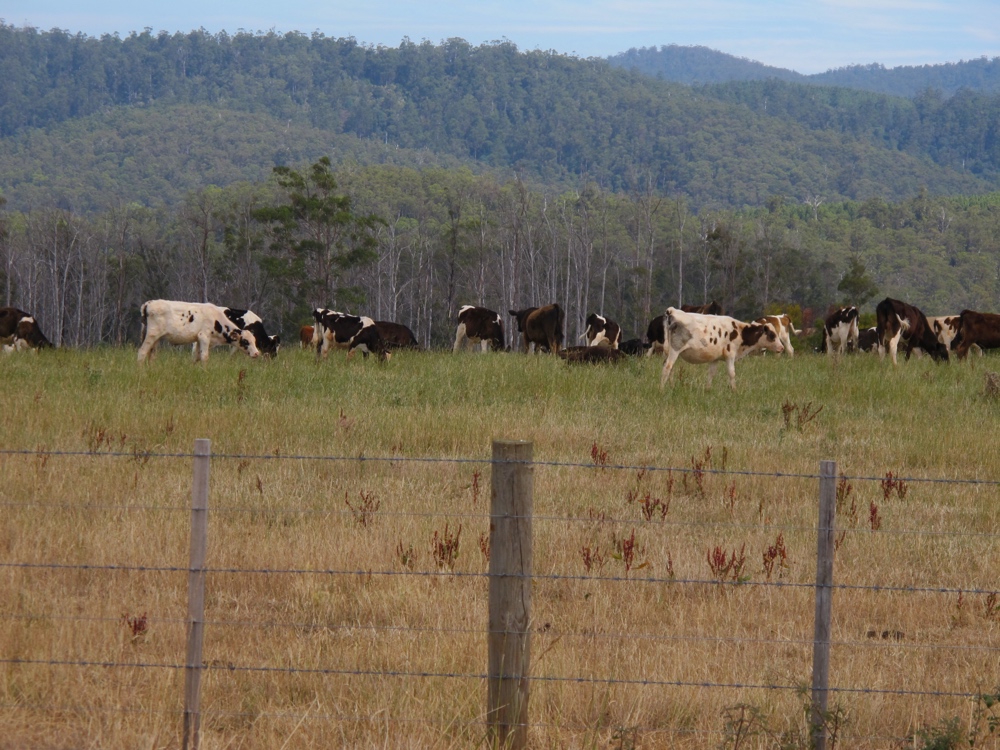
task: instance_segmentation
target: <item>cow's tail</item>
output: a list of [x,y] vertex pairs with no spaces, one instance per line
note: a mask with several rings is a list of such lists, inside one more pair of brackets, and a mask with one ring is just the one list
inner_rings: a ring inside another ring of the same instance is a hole
[[140,343],[145,340],[146,331],[147,327],[147,319],[148,315],[147,308],[148,302],[141,305],[141,320]]

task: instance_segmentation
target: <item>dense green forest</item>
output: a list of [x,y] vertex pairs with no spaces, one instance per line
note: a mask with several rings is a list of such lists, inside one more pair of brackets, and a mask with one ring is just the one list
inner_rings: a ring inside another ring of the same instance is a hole
[[918,66],[901,66],[889,68],[877,63],[853,65],[809,75],[767,65],[700,46],[665,45],[658,47],[634,48],[609,58],[611,65],[637,71],[669,81],[687,84],[703,84],[776,79],[781,81],[851,88],[903,97],[913,97],[929,88],[950,95],[964,89],[985,93],[1000,93],[1000,57]]
[[[913,98],[774,80],[685,86],[614,68],[605,61],[519,50],[506,42],[473,47],[460,40],[385,48],[302,34],[139,34],[93,38],[0,25],[0,287],[3,302],[34,312],[52,339],[65,346],[136,341],[140,302],[153,297],[203,299],[255,310],[288,339],[320,304],[406,323],[426,345],[448,345],[459,305],[475,302],[499,310],[557,301],[567,309],[568,338],[578,335],[588,312],[599,311],[619,321],[629,336],[638,336],[665,305],[716,299],[741,318],[781,308],[807,326],[833,303],[873,304],[876,293],[908,299],[933,314],[1000,307],[1000,188],[997,97],[965,91],[951,97],[928,90]],[[328,226],[295,203],[328,205],[343,222]]]
[[[283,130],[296,126],[466,162],[515,173],[534,182],[571,186],[590,181],[620,192],[650,178],[665,195],[684,195],[693,207],[760,206],[774,193],[796,199],[906,199],[924,185],[932,194],[978,193],[1000,188],[1000,153],[996,144],[997,97],[890,99],[789,84],[778,94],[693,89],[613,67],[605,61],[535,51],[521,52],[507,41],[474,47],[458,39],[439,44],[405,42],[397,48],[365,47],[354,40],[296,34],[142,34],[99,38],[0,26],[0,182],[13,206],[25,206],[19,190],[62,170],[78,185],[54,199],[79,211],[90,201],[138,200],[151,205],[164,199],[159,193],[114,192],[122,166],[100,157],[109,147],[155,159],[158,172],[196,172],[205,184],[220,176],[214,159],[183,160],[184,150],[202,147],[185,138],[183,119],[189,109],[173,114],[173,107],[203,106],[252,115],[243,134],[237,117],[225,137],[248,142],[240,148],[264,168],[287,162]],[[261,128],[272,131],[273,144],[259,138]],[[781,99],[777,116],[770,99]]]

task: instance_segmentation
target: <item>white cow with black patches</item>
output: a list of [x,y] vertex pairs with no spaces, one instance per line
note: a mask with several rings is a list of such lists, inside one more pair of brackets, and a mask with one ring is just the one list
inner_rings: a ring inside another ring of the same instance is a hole
[[735,360],[755,351],[764,350],[780,353],[785,349],[771,323],[746,323],[727,316],[708,315],[685,312],[671,307],[666,309],[665,322],[665,332],[667,355],[661,377],[661,389],[665,386],[672,373],[673,367],[679,357],[692,364],[709,364],[708,383],[710,387],[718,361],[725,360],[731,388],[735,389]]
[[159,341],[163,338],[171,344],[182,345],[194,344],[193,349],[194,361],[207,361],[211,347],[232,344],[237,345],[252,358],[258,357],[259,353],[254,335],[248,331],[242,330],[225,315],[225,308],[209,303],[197,303],[163,300],[149,300],[141,306],[144,337],[138,352],[138,362],[143,363],[150,357]]

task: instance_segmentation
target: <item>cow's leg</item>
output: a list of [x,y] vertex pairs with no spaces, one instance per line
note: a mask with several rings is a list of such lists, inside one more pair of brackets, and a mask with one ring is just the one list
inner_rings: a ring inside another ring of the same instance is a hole
[[897,358],[897,353],[898,345],[901,335],[901,331],[890,338],[888,345],[889,355],[894,366],[898,365]]
[[733,356],[726,360],[727,373],[728,373],[730,388],[735,391],[736,390],[735,371],[735,364],[736,358]]
[[456,334],[456,337],[453,349],[453,353],[458,353],[463,347],[466,337],[466,328],[464,323],[458,326]]
[[718,365],[718,361],[713,361],[708,364],[707,371],[707,377],[706,386],[709,390],[711,388],[715,373]]
[[794,356],[794,349],[791,343],[790,335],[788,331],[785,331],[782,338],[782,343],[785,347],[788,354],[790,358]]
[[195,362],[201,361],[202,363],[207,362],[210,346],[209,336],[207,332],[204,332],[199,335],[193,347],[194,359]]
[[669,349],[661,375],[660,388],[663,389],[666,383],[671,377],[673,367],[680,354],[680,350]]
[[159,338],[147,335],[138,351],[138,363],[144,363],[149,357],[150,359],[154,351]]

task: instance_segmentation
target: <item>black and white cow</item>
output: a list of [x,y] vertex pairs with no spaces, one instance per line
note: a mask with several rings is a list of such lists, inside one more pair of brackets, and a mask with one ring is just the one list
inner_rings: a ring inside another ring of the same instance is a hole
[[735,390],[735,361],[750,353],[761,349],[779,353],[785,349],[771,323],[748,323],[726,316],[689,313],[669,307],[665,316],[668,353],[661,376],[661,390],[670,378],[675,361],[679,358],[694,364],[709,364],[708,381],[709,387],[719,361],[725,360],[731,388]]
[[224,308],[227,318],[243,330],[251,332],[254,336],[257,347],[261,354],[270,357],[276,356],[280,343],[280,335],[268,335],[260,317],[250,310],[231,308]]
[[587,347],[602,346],[618,349],[621,339],[621,330],[619,324],[596,313],[591,313],[586,320],[586,329],[579,338],[586,340]]
[[16,307],[1,307],[0,312],[0,341],[3,345],[6,352],[45,348],[52,348],[53,346],[44,335],[34,317]]
[[855,306],[841,307],[829,314],[824,321],[823,335],[826,353],[830,355],[842,353],[846,350],[857,347],[859,333],[858,326],[859,313]]
[[879,349],[877,327],[870,328],[859,330],[858,343],[858,350],[862,352],[877,352]]
[[314,311],[315,331],[318,336],[317,357],[325,360],[332,348],[347,349],[347,356],[351,357],[356,349],[361,351],[366,358],[369,353],[375,353],[381,360],[386,361],[392,357],[387,344],[380,336],[374,321],[370,317],[356,316],[320,308]]
[[647,347],[645,352],[648,357],[656,352],[667,353],[666,336],[666,315],[661,315],[652,319],[647,327],[646,338]]
[[162,300],[150,300],[142,305],[141,311],[144,334],[138,353],[138,361],[142,363],[148,360],[161,338],[173,344],[193,344],[194,361],[207,361],[211,347],[227,344],[236,344],[252,358],[258,357],[259,353],[253,333],[241,329],[226,316],[225,308],[209,303],[196,303]]
[[456,335],[453,352],[458,352],[470,345],[480,344],[483,353],[489,349],[493,351],[501,351],[504,347],[504,329],[501,316],[495,311],[482,307],[466,305],[459,309]]

